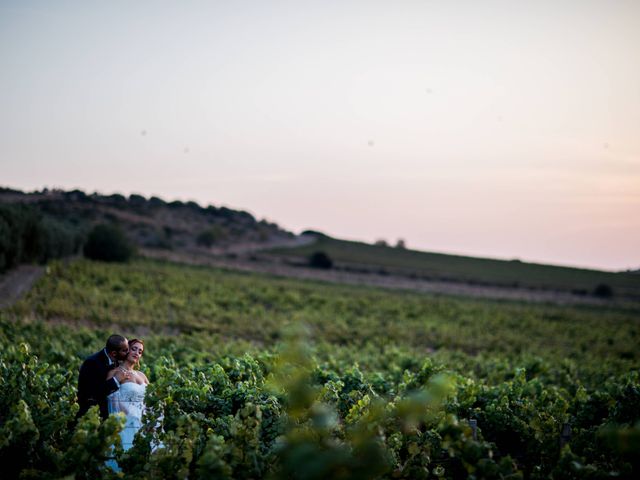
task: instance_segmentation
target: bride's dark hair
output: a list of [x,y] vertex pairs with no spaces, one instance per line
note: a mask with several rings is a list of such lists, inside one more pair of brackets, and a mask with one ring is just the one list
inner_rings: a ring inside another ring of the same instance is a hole
[[[135,338],[130,340],[129,339],[128,346],[129,344],[129,349],[131,349],[131,346],[136,343],[141,344],[144,348],[144,341],[140,339]],[[139,367],[140,360],[138,360],[138,365]]]

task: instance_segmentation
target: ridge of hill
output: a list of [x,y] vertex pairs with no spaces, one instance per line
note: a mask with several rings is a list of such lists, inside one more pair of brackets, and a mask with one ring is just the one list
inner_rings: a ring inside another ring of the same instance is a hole
[[26,204],[35,208],[45,217],[52,218],[82,232],[86,232],[93,225],[99,223],[117,223],[136,246],[142,248],[188,251],[223,249],[237,244],[270,245],[282,243],[292,239],[295,235],[266,220],[258,220],[248,212],[210,205],[203,207],[193,201],[167,201],[154,196],[149,198],[136,194],[125,196],[117,193],[108,195],[97,193],[88,194],[80,190],[65,191],[60,189],[36,191],[29,193],[9,188],[0,188],[0,204]]

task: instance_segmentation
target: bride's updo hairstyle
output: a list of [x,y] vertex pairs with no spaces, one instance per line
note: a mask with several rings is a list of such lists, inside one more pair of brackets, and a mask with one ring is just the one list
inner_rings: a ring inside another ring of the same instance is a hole
[[[144,348],[144,341],[140,339],[135,338],[130,340],[129,339],[128,345],[130,350],[132,346],[133,345],[137,343],[143,346]],[[140,361],[141,360],[138,360],[138,366]]]

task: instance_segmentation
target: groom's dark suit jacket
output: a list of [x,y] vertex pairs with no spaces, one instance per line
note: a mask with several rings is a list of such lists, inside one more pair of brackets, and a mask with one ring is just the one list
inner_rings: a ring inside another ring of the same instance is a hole
[[78,384],[78,401],[80,408],[78,413],[78,417],[85,414],[89,408],[95,405],[99,405],[100,414],[103,419],[108,418],[107,396],[119,389],[118,384],[114,378],[106,379],[108,372],[116,365],[112,363],[105,350],[102,350],[90,356],[85,359],[80,368]]

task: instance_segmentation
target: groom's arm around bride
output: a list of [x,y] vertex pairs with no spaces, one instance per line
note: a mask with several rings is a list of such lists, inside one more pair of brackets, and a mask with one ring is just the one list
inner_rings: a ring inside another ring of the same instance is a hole
[[100,414],[103,419],[108,418],[107,396],[120,388],[117,378],[106,379],[109,371],[117,366],[117,362],[125,359],[129,350],[127,339],[119,335],[111,335],[108,340],[104,349],[86,358],[80,368],[78,383],[78,402],[80,407],[78,417],[84,415],[92,405],[99,405]]

